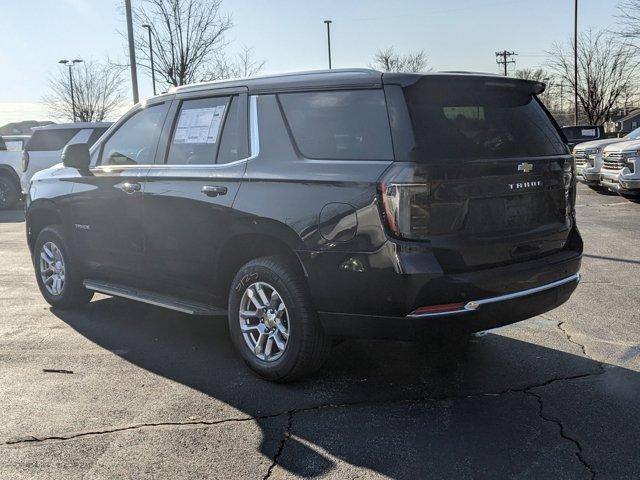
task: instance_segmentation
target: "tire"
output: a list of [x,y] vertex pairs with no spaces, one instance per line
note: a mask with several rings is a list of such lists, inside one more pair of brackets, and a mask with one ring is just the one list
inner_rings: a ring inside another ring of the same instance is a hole
[[[319,369],[327,357],[331,347],[331,340],[323,331],[313,307],[305,278],[294,263],[286,257],[275,256],[254,259],[243,266],[236,275],[231,285],[228,307],[228,323],[230,335],[233,343],[247,365],[262,378],[275,382],[288,382],[299,379]],[[240,311],[256,313],[261,311],[251,298],[253,295],[258,303],[264,306],[262,315],[240,316]],[[260,289],[270,304],[261,300]],[[257,350],[250,345],[257,345],[261,340],[261,347]],[[284,348],[279,348],[278,344],[284,343]],[[242,332],[241,321],[244,329],[251,329]]]
[[[33,256],[33,261],[37,282],[41,293],[46,301],[53,307],[63,309],[69,309],[83,305],[89,302],[93,296],[93,292],[84,288],[80,270],[66,243],[60,225],[45,227],[39,234],[36,241]],[[55,276],[59,279],[62,272],[62,281],[57,283]],[[42,257],[43,253],[46,259]]]
[[20,196],[19,188],[13,180],[5,174],[6,175],[0,175],[0,210],[6,210],[10,209],[14,207],[18,201]]

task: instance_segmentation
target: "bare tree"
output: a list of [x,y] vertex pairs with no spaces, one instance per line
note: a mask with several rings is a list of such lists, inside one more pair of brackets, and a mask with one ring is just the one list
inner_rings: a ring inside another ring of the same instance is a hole
[[[633,48],[627,44],[618,42],[609,34],[603,31],[595,31],[591,30],[580,35],[578,41],[578,85],[577,90],[580,104],[589,123],[594,124],[601,124],[608,119],[610,112],[619,102],[624,95],[629,95],[635,88],[639,64],[635,57]],[[569,84],[572,91],[575,87],[574,76],[573,41],[567,45],[555,44],[550,52],[550,66],[560,79]]]
[[384,49],[378,50],[374,56],[373,60],[372,67],[386,72],[420,72],[428,70],[428,59],[425,51],[423,50],[406,54],[398,54],[395,50],[393,46]]
[[[232,19],[221,12],[222,0],[142,0],[134,12],[136,23],[150,25],[154,52],[154,64],[157,75],[169,85],[177,86],[203,80],[210,65],[222,53],[225,46],[225,34],[233,25]],[[141,32],[136,37],[137,52],[142,67],[150,70],[148,35]]]
[[256,60],[253,55],[253,49],[243,45],[240,51],[235,57],[230,57],[224,52],[217,56],[205,76],[206,80],[223,80],[233,78],[245,78],[254,76],[260,73],[266,64],[265,60]]
[[617,16],[620,21],[619,24],[623,27],[618,31],[621,36],[637,46],[637,41],[640,40],[640,0],[624,0],[618,4],[618,14]]
[[[115,66],[108,62],[102,63],[94,61],[87,61],[77,65],[72,69],[73,81],[73,90],[75,102],[75,111],[77,120],[82,122],[103,121],[119,111],[122,107],[123,98],[122,81],[122,68]],[[49,93],[44,97],[43,101],[52,115],[58,118],[64,118],[73,119],[73,110],[71,96],[71,87],[69,75],[67,68],[61,68],[58,74],[49,79]]]

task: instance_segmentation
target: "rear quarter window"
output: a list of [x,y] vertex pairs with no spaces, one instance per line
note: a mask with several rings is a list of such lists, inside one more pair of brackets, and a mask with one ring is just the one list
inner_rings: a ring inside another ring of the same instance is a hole
[[74,128],[65,128],[67,129],[36,130],[27,143],[26,150],[31,151],[53,151],[60,150],[81,130]]
[[345,91],[285,93],[278,95],[289,127],[299,151],[307,158],[320,159],[365,160],[393,160],[393,153],[385,100],[383,90],[351,90]]

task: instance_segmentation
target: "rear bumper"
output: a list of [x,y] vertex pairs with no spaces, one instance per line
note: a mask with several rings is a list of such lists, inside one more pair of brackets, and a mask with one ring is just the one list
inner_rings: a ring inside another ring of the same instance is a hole
[[577,273],[556,281],[529,289],[494,297],[489,297],[471,301],[459,309],[447,312],[410,315],[402,317],[347,314],[320,312],[319,316],[324,329],[329,335],[376,338],[413,339],[421,333],[433,334],[452,332],[475,332],[490,329],[524,320],[548,311],[567,301],[579,283],[580,275]]
[[[457,272],[447,272],[426,245],[420,251],[389,241],[379,250],[371,253],[330,251],[318,252],[297,252],[307,275],[313,302],[327,331],[337,335],[370,336],[372,331],[384,331],[384,336],[397,337],[395,330],[430,327],[462,325],[465,329],[481,330],[519,321],[552,309],[567,299],[575,287],[574,282],[564,280],[575,276],[581,268],[582,240],[575,226],[566,239],[565,247],[547,255],[503,265]],[[408,316],[420,308],[452,304],[463,306],[480,301],[481,308],[452,314],[414,318]],[[500,299],[491,302],[482,299]],[[535,289],[547,286],[539,292]],[[395,327],[389,328],[389,321]]]

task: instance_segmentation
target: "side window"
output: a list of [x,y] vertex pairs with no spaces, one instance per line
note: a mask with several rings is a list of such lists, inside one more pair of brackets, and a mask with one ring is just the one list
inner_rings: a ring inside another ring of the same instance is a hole
[[346,91],[287,93],[278,95],[288,123],[299,150],[305,157],[323,159],[366,160],[392,160],[393,154],[385,98],[382,90],[354,90]]
[[147,107],[137,112],[126,120],[108,139],[104,144],[100,161],[100,165],[120,165],[153,164],[155,152],[160,133],[168,107],[166,103]]
[[93,146],[98,139],[106,132],[107,128],[103,127],[99,128],[95,128],[91,134],[87,142],[85,143],[88,143],[89,147]]
[[167,160],[167,164],[212,164],[216,162],[216,156],[221,129],[229,103],[229,97],[215,97],[202,99],[186,100],[182,102],[170,142]]
[[242,111],[244,104],[238,96],[232,98],[229,108],[222,135],[218,154],[217,163],[222,164],[233,162],[248,157],[248,142],[246,113]]
[[64,146],[81,130],[76,128],[63,128],[61,129],[52,129],[36,130],[29,140],[25,148],[27,151],[56,151],[64,148]]
[[88,143],[89,138],[93,130],[91,129],[82,129],[75,135],[74,136],[67,144],[77,144]]

